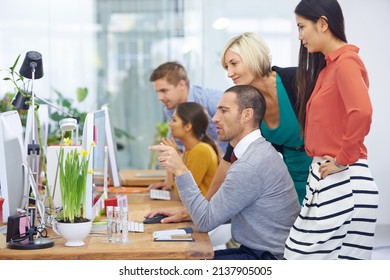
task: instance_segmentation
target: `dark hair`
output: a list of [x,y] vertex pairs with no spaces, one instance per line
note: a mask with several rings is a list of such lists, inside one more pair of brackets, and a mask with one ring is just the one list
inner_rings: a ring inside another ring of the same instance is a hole
[[168,83],[169,83],[175,86],[182,80],[184,80],[188,88],[189,86],[189,81],[186,70],[182,65],[176,62],[166,62],[157,67],[152,73],[149,79],[150,83],[160,79],[166,78]]
[[252,86],[248,85],[237,85],[229,88],[224,92],[232,92],[236,94],[238,102],[238,106],[241,113],[245,109],[252,108],[254,112],[254,121],[258,126],[263,119],[266,109],[266,102],[264,97],[262,93],[256,88]]
[[[298,106],[299,111],[298,119],[303,130],[305,126],[306,110],[306,105],[314,88],[316,82],[320,71],[324,68],[326,63],[323,54],[319,52],[315,53],[308,53],[308,52],[301,42],[296,80],[297,80]],[[325,17],[329,28],[333,35],[342,41],[347,42],[344,24],[344,17],[340,6],[337,0],[301,0],[294,10],[295,14],[316,23],[321,17]]]
[[212,146],[219,159],[219,150],[217,145],[215,141],[207,134],[207,130],[209,122],[208,114],[207,113],[203,106],[198,103],[194,102],[185,102],[177,105],[175,110],[176,114],[182,121],[184,125],[191,123],[193,132],[196,138],[201,141],[207,143]]

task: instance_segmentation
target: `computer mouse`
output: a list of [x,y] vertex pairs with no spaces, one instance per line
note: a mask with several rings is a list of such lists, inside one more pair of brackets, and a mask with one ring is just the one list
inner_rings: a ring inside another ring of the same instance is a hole
[[145,218],[143,222],[145,224],[154,224],[161,223],[161,220],[166,217],[168,216],[161,214],[159,214],[155,216],[150,218]]

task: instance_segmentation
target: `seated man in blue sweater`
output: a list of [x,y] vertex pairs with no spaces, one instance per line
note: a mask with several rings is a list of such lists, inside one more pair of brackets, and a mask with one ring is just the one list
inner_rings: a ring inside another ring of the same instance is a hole
[[150,149],[159,151],[158,159],[161,166],[174,174],[181,199],[189,213],[194,224],[202,231],[207,232],[230,220],[233,239],[242,245],[236,248],[215,251],[214,259],[281,259],[283,255],[285,242],[289,232],[299,212],[300,208],[293,182],[282,159],[272,145],[261,136],[259,125],[264,115],[266,103],[264,98],[255,87],[244,85],[237,85],[226,90],[219,103],[217,111],[213,118],[217,131],[219,141],[229,141],[234,148],[233,152],[237,160],[232,164],[222,185],[210,201],[206,200],[199,190],[191,174],[174,148],[162,144],[150,147]]

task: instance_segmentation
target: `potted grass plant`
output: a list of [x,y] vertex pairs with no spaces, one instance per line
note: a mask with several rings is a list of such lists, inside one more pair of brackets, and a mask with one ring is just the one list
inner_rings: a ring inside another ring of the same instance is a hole
[[86,218],[84,206],[86,205],[87,176],[91,176],[92,172],[89,168],[91,150],[95,145],[94,141],[92,144],[89,151],[84,150],[77,147],[70,147],[71,142],[72,141],[65,137],[64,142],[65,145],[61,146],[58,159],[59,181],[61,193],[62,207],[62,211],[58,213],[55,221],[53,221],[53,227],[54,231],[66,240],[65,246],[80,246],[84,245],[84,240],[88,235],[92,227],[92,221]]

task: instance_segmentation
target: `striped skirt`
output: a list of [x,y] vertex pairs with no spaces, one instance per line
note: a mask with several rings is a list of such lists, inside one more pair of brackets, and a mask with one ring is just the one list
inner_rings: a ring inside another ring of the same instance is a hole
[[301,211],[290,232],[289,236],[286,241],[284,259],[371,259],[377,215],[378,201],[378,190],[372,176],[366,160],[361,159],[344,170],[321,179],[318,171],[322,158],[315,157],[311,165],[306,194]]

